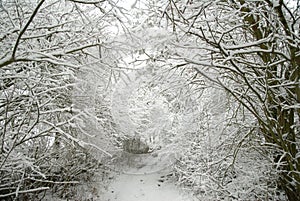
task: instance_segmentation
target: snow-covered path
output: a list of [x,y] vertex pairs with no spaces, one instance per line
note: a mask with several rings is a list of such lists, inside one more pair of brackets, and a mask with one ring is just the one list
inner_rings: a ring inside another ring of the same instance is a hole
[[187,193],[180,189],[175,185],[174,179],[171,172],[171,164],[170,155],[159,155],[155,156],[151,155],[132,155],[130,156],[125,156],[126,160],[118,161],[120,172],[114,179],[106,189],[102,197],[101,201],[192,201],[193,199]]

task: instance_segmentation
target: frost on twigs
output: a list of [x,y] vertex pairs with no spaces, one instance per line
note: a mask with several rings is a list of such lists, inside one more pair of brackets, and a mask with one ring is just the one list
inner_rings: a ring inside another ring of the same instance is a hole
[[[70,188],[93,175],[99,164],[89,151],[95,149],[102,154],[106,154],[104,147],[97,142],[95,144],[82,136],[95,136],[95,126],[90,130],[81,128],[91,125],[96,126],[97,117],[89,118],[96,113],[77,106],[73,95],[79,81],[82,77],[78,76],[80,70],[92,70],[88,64],[92,63],[105,68],[101,57],[107,53],[101,47],[105,42],[108,47],[107,35],[110,31],[102,28],[111,23],[115,17],[108,12],[116,8],[107,1],[98,1],[97,5],[91,4],[85,5],[83,1],[19,1],[4,0],[0,2],[0,16],[1,20],[0,27],[0,199],[28,200],[43,199],[46,191],[56,194],[60,197],[69,197]],[[93,73],[108,80],[106,70]],[[108,83],[102,83],[98,85],[106,87]],[[94,120],[91,124],[87,124],[88,120]],[[91,108],[96,106],[90,103]]]
[[[283,199],[283,192],[277,189],[276,179],[278,179],[277,172],[274,168],[271,159],[271,152],[265,147],[260,147],[257,137],[257,130],[249,130],[250,122],[254,123],[253,118],[250,114],[238,109],[239,107],[235,102],[226,95],[223,90],[217,89],[205,90],[201,97],[202,101],[201,106],[202,112],[199,118],[198,125],[199,123],[198,131],[185,133],[185,139],[186,143],[175,167],[176,174],[178,178],[178,182],[192,190],[199,199],[205,199],[209,200],[222,199],[242,200],[272,197],[278,199]],[[247,120],[249,124],[245,124],[242,120]]]
[[[165,17],[171,24],[168,28],[173,30],[178,36],[178,40],[173,43],[177,51],[174,56],[185,61],[187,66],[193,66],[198,75],[222,89],[234,100],[236,107],[227,109],[241,112],[240,118],[235,111],[230,118],[225,120],[227,126],[221,137],[228,139],[215,139],[214,142],[221,143],[217,146],[213,145],[207,154],[213,154],[210,158],[214,158],[215,150],[220,151],[219,155],[224,157],[213,159],[213,163],[207,158],[208,171],[211,164],[217,164],[221,171],[216,168],[211,174],[205,174],[206,179],[218,181],[213,189],[208,182],[202,183],[197,179],[188,179],[196,177],[184,177],[202,189],[210,188],[217,192],[216,196],[222,194],[230,199],[252,200],[269,199],[280,200],[282,190],[288,200],[300,200],[300,162],[296,156],[299,152],[299,113],[300,92],[299,83],[300,70],[299,65],[300,57],[299,22],[299,1],[246,1],[242,0],[232,1],[218,1],[189,1],[184,3],[179,1],[169,4],[165,10]],[[237,153],[248,155],[249,162],[256,175],[248,167],[238,168],[239,164],[245,162]],[[233,178],[230,183],[219,182],[218,172],[225,178],[231,174]],[[260,155],[264,155],[267,161],[264,168],[257,161],[261,161]],[[193,170],[191,164],[189,173],[202,172],[202,166]],[[247,113],[251,113],[253,121],[242,116]],[[253,181],[253,186],[259,182],[259,188],[246,186]],[[209,129],[203,136],[215,136]],[[242,136],[248,137],[250,141],[240,140]],[[239,176],[244,171],[247,176],[243,179]],[[233,165],[226,165],[228,168],[221,168],[226,162]],[[217,124],[211,123],[210,126],[217,127]],[[267,182],[271,178],[276,182]],[[278,164],[272,167],[271,163]],[[214,114],[210,118],[215,119]]]

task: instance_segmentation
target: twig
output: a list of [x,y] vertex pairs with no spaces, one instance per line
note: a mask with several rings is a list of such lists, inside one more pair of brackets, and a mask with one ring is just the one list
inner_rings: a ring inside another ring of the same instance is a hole
[[46,0],[41,0],[40,2],[35,9],[32,14],[30,18],[26,24],[21,31],[14,46],[12,54],[12,59],[14,59],[16,54],[17,49],[20,42],[21,38],[29,26],[30,24],[33,20],[37,13],[39,9],[45,1]]
[[60,181],[62,182],[47,180],[43,180],[31,178],[28,178],[33,181],[45,183],[56,184],[78,184],[81,182],[77,181]]
[[[39,188],[26,190],[20,191],[19,190],[18,194],[30,193],[34,192],[39,191],[49,190],[51,188],[49,187],[41,187]],[[0,198],[3,198],[17,194],[14,192],[12,193],[1,195],[0,194]]]

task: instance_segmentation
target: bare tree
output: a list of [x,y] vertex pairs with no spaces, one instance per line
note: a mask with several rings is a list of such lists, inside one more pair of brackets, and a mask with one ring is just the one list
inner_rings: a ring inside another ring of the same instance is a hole
[[[120,13],[114,2],[101,0],[95,1],[63,1],[57,0],[25,1],[3,0],[0,4],[0,51],[0,155],[0,199],[27,199],[46,190],[51,189],[57,184],[65,187],[78,183],[78,176],[96,166],[97,162],[83,148],[92,144],[80,139],[81,132],[74,125],[83,118],[84,114],[80,109],[73,106],[72,94],[78,80],[78,73],[87,70],[90,62],[103,68],[105,67],[101,53],[106,48],[111,49],[109,36],[114,29],[119,27],[120,22],[116,16]],[[102,148],[92,145],[100,151],[106,152]]]
[[[299,36],[300,8],[299,1],[284,2],[283,0],[273,1],[266,0],[262,1],[227,0],[209,1],[189,1],[182,2],[170,0],[168,5],[163,12],[167,19],[173,23],[173,31],[178,32],[177,54],[189,64],[193,65],[197,72],[214,83],[222,87],[228,92],[249,111],[253,114],[257,121],[259,128],[258,134],[263,136],[261,143],[273,149],[274,161],[280,172],[279,186],[284,189],[289,200],[300,200],[300,181],[299,134],[300,130],[299,126],[300,112],[299,108],[300,98],[300,89],[299,85],[300,67]],[[213,72],[219,76],[212,76]]]

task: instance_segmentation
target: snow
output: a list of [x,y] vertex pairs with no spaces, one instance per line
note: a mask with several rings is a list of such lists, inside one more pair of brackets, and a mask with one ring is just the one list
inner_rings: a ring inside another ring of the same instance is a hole
[[172,154],[161,153],[155,154],[133,154],[123,153],[117,160],[116,167],[119,168],[118,173],[114,179],[102,194],[101,201],[191,201],[195,199],[186,192],[175,184],[175,179],[172,172],[172,165],[174,161],[174,155]]
[[187,200],[176,187],[173,183],[162,183],[158,181],[163,175],[160,173],[154,173],[156,174],[144,175],[129,175],[123,174],[118,177],[110,187],[103,201],[108,201],[112,200],[121,201],[183,201]]

